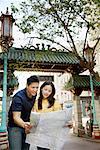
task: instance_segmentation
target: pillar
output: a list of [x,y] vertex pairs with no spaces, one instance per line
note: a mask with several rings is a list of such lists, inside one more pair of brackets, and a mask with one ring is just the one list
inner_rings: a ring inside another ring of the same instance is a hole
[[82,114],[83,117],[86,116],[85,105],[86,105],[86,101],[84,99],[82,102],[82,112],[83,116]]
[[95,96],[95,105],[96,115],[96,119],[97,123],[98,124],[94,125],[93,126],[92,138],[96,139],[100,139],[100,96]]
[[78,96],[74,95],[73,98],[73,103],[74,109],[73,107],[74,111],[73,109],[74,113],[73,118],[73,133],[77,134],[79,136],[83,136],[85,132],[84,133],[84,129],[82,125],[82,113],[81,109],[80,96]]
[[0,128],[0,150],[7,150],[8,148],[8,135],[7,131],[6,116],[6,107],[7,93],[7,53],[4,53],[4,66],[3,81],[3,90],[2,105],[2,117],[1,115],[2,118]]
[[0,132],[6,132],[7,131],[6,118],[6,106],[7,92],[7,53],[4,53],[4,66],[3,79],[3,91],[2,104],[2,120],[0,128]]

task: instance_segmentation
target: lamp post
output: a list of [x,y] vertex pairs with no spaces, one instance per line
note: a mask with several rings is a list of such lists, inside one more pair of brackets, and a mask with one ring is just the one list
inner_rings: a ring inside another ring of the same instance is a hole
[[12,33],[13,22],[15,21],[13,18],[13,16],[9,14],[8,9],[7,7],[6,14],[3,14],[3,12],[0,18],[1,24],[1,31],[0,40],[1,52],[3,53],[4,59],[4,65],[3,80],[3,90],[2,105],[2,119],[0,129],[1,132],[5,132],[7,130],[6,123],[6,107],[7,91],[7,53],[8,49],[12,46],[13,42]]
[[92,96],[91,94],[92,99],[91,104],[92,108],[90,109],[92,109],[93,117],[93,125],[97,125],[96,116],[95,104],[94,95],[93,81],[93,74],[92,73],[94,61],[93,63],[93,56],[94,52],[93,48],[89,47],[89,46],[88,44],[84,51],[84,54],[89,66],[88,66],[90,74],[90,84],[91,92]]

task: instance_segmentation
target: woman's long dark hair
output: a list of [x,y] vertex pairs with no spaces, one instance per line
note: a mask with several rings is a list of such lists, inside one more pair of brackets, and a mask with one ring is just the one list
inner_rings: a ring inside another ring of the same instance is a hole
[[51,85],[52,89],[52,93],[50,95],[47,99],[48,99],[49,104],[48,108],[52,107],[54,105],[55,99],[54,97],[55,93],[55,88],[53,83],[49,81],[46,81],[41,85],[40,90],[40,95],[38,99],[38,108],[39,110],[42,109],[42,102],[43,98],[42,91],[43,87],[45,87],[47,85]]

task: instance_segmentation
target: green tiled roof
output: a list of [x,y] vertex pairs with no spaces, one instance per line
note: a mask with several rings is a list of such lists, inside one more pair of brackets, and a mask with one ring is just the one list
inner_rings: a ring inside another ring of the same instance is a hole
[[[14,70],[25,71],[39,71],[56,72],[63,72],[67,71],[72,73],[72,72],[76,73],[75,72],[79,73],[83,71],[83,69],[80,65],[80,61],[78,59],[73,53],[69,52],[45,50],[32,49],[16,48],[13,47],[9,49],[8,54],[8,65],[9,69],[12,68],[16,69]],[[3,67],[3,53],[1,53],[0,56],[0,64],[1,64],[0,68],[2,71]]]
[[[20,48],[11,48],[10,50],[9,48],[8,56],[8,60],[23,61],[41,62],[43,63],[47,62],[45,63],[54,63],[58,64],[56,63],[61,64],[59,63],[64,64],[79,64],[79,61],[76,56],[75,57],[72,53],[66,52],[51,51],[47,50],[43,51],[45,50],[27,50],[29,49],[25,50]],[[2,53],[0,56],[0,59],[2,59],[3,55]]]
[[[65,89],[68,90],[76,88],[81,88],[85,90],[85,89],[89,89],[90,87],[90,77],[87,75],[73,75],[73,78],[72,76],[68,82],[67,84],[66,82]],[[93,86],[95,87],[99,87],[100,89],[100,81],[97,81],[93,76]]]

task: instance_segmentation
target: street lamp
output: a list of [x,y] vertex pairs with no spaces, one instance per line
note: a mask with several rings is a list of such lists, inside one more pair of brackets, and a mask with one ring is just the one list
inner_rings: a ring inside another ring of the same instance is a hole
[[6,14],[3,14],[3,12],[0,18],[1,24],[1,28],[0,43],[1,46],[2,52],[6,52],[8,49],[8,48],[12,46],[13,42],[12,34],[12,30],[13,24],[15,20],[12,15],[9,14],[8,9],[7,7]]
[[94,63],[93,59],[94,55],[93,57],[94,53],[94,49],[88,45],[87,46],[84,50],[84,52],[85,58],[88,63],[88,67],[90,74],[90,84],[91,90],[92,96],[91,94],[92,98],[92,104],[91,102],[92,107],[93,119],[93,125],[96,125],[97,124],[96,117],[95,103],[94,96],[93,82],[93,77],[92,79],[93,74],[92,74]]
[[7,7],[6,14],[3,14],[3,12],[0,18],[1,24],[0,42],[0,44],[1,52],[5,54],[3,55],[4,59],[4,65],[3,80],[3,90],[2,105],[2,119],[0,129],[1,132],[5,132],[7,128],[6,125],[6,106],[7,90],[7,53],[8,49],[12,46],[13,42],[12,33],[12,29],[14,21],[15,21],[12,15],[9,14],[8,9]]

